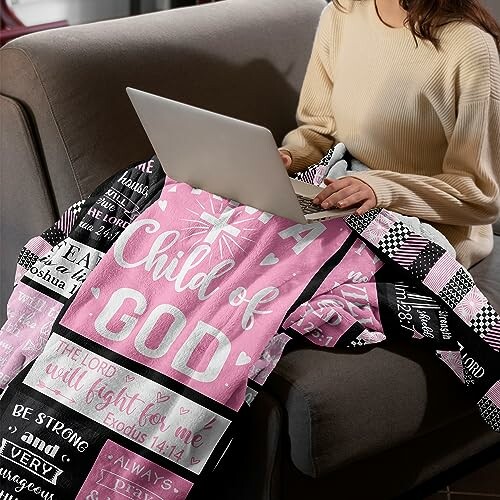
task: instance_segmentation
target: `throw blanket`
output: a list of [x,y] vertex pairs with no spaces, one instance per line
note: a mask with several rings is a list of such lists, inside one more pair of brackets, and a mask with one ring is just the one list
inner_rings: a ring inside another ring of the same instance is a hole
[[156,158],[112,177],[87,200],[71,208],[56,225],[23,248],[16,275],[17,283],[9,303],[8,320],[0,334],[2,378],[5,386],[0,413],[0,492],[5,498],[84,499],[94,500],[112,498],[185,499],[213,469],[229,446],[239,414],[251,403],[292,339],[305,339],[323,347],[358,347],[379,342],[394,334],[427,343],[460,378],[492,428],[500,432],[500,318],[475,285],[469,273],[440,246],[411,231],[396,215],[383,209],[317,224],[301,225],[166,179]]

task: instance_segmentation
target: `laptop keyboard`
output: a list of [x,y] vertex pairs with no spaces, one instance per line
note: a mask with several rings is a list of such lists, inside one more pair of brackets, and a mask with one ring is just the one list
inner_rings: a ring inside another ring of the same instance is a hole
[[295,193],[296,195],[302,210],[303,210],[304,214],[309,214],[316,213],[329,210],[321,207],[321,205],[317,205],[312,203],[312,199],[306,197],[299,194]]

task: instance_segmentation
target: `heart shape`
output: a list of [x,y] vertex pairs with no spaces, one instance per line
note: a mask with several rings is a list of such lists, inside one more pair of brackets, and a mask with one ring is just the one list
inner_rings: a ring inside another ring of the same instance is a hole
[[191,463],[192,465],[197,464],[201,461],[195,458],[196,457],[191,457]]
[[131,382],[131,381],[135,380],[135,377],[130,375],[126,375],[126,377],[125,378],[127,383]]
[[239,355],[236,362],[236,365],[239,366],[245,365],[251,362],[251,357],[247,355],[248,354],[244,351],[242,351]]
[[95,299],[98,299],[100,294],[100,288],[91,288],[91,292]]
[[174,488],[174,493],[178,494],[177,493],[180,491],[176,488]]
[[158,203],[159,206],[162,211],[166,211],[165,210],[167,206],[167,200],[159,200]]
[[278,257],[273,253],[269,253],[261,262],[260,265],[263,266],[268,266],[273,265],[278,263],[279,261]]
[[168,191],[169,192],[176,192],[177,188],[177,185],[175,185],[171,187]]
[[167,394],[164,394],[160,392],[158,392],[156,396],[156,401],[157,403],[161,403],[169,400],[170,398],[171,397]]
[[182,415],[190,412],[190,409],[187,409],[181,406],[179,410],[180,415]]

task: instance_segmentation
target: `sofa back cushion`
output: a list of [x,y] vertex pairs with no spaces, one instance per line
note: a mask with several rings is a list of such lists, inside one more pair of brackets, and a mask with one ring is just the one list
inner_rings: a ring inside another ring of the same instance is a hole
[[[325,4],[324,0],[227,0],[217,3],[41,32],[15,40],[0,50],[2,73],[1,93],[15,99],[23,104],[34,123],[58,212],[62,211],[79,198],[86,196],[101,182],[119,169],[152,154],[152,148],[126,95],[125,87],[130,86],[266,126],[271,129],[278,142],[295,124],[295,110],[319,15]],[[196,141],[196,137],[186,137],[186,142]]]

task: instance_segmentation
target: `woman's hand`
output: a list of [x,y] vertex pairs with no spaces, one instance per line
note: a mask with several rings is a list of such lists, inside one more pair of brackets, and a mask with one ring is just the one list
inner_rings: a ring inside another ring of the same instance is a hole
[[377,200],[374,192],[370,186],[362,181],[355,177],[346,176],[340,179],[333,180],[329,179],[325,179],[326,188],[318,194],[312,203],[319,204],[324,208],[330,208],[335,207],[345,209],[356,205],[360,205],[356,212],[359,216],[376,207]]
[[292,159],[290,155],[290,154],[285,151],[281,150],[278,150],[281,158],[285,167],[288,169],[291,165],[292,163]]

